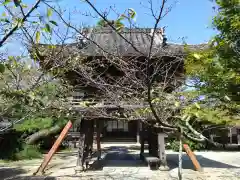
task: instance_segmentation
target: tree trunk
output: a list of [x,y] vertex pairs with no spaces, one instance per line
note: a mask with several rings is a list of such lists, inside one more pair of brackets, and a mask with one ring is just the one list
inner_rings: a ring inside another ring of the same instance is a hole
[[36,142],[42,138],[46,137],[50,135],[58,133],[62,128],[62,126],[56,125],[55,126],[48,129],[44,129],[37,132],[31,135],[26,138],[26,144],[27,144],[31,145],[36,143]]

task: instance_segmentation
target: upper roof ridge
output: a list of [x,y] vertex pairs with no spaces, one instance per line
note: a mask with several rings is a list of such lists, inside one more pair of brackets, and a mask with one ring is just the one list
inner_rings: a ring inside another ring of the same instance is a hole
[[[120,33],[150,33],[152,32],[154,28],[128,28],[124,27],[126,28],[121,29]],[[89,31],[93,33],[113,33],[116,31],[110,27],[97,27],[95,28],[82,28],[85,29],[87,31]],[[156,30],[159,32],[162,28],[157,28]]]

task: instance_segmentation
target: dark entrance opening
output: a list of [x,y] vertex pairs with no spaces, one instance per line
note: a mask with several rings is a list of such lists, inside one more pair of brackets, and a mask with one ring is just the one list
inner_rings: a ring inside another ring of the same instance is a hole
[[104,120],[103,138],[102,136],[103,141],[106,140],[112,140],[117,141],[115,140],[124,141],[136,141],[137,127],[137,121],[126,121],[110,120],[106,120],[105,122]]

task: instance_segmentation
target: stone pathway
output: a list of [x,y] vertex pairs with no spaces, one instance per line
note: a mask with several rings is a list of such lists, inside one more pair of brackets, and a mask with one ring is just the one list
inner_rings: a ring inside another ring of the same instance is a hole
[[[75,174],[76,156],[76,152],[68,152],[58,153],[51,162],[48,167],[45,176],[37,177],[31,175],[41,163],[42,160],[22,161],[8,164],[8,169],[0,166],[0,180],[36,180],[40,179],[57,180],[126,180],[177,180],[177,153],[169,151],[167,152],[168,156],[167,158],[169,163],[170,169],[169,171],[151,170],[139,160],[139,149],[133,148],[135,149],[123,147],[127,145],[121,145],[112,145],[114,147],[109,147],[110,145],[107,145],[103,148],[107,149],[103,152],[103,158],[105,159],[103,169],[99,170],[94,170],[83,172],[79,174]],[[183,180],[240,180],[240,152],[197,152],[196,154],[199,161],[203,168],[203,172],[201,173],[192,170],[193,167],[191,162],[185,154],[183,157]],[[8,176],[9,173],[16,177]]]
[[70,164],[63,170],[56,170],[50,175],[57,176],[59,180],[67,179],[72,180],[78,179],[85,180],[95,179],[98,180],[149,180],[153,180],[161,178],[163,180],[171,179],[168,172],[152,171],[139,159],[139,151],[133,150],[127,150],[127,148],[114,146],[104,152],[102,157],[104,160],[104,166],[102,170],[90,171],[84,172],[80,174],[75,174],[74,168],[71,168],[76,164]]

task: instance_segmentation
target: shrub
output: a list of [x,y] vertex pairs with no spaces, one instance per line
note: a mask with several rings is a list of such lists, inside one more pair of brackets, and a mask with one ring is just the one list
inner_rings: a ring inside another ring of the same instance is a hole
[[[193,151],[197,150],[201,150],[206,149],[206,143],[196,142],[189,140],[184,140],[183,143],[188,145],[191,149]],[[174,151],[179,151],[179,141],[176,139],[171,139],[168,144],[166,148],[169,149],[173,150]],[[184,149],[183,150],[184,152]]]
[[17,153],[16,154],[16,159],[19,160],[28,159],[41,158],[42,156],[42,155],[38,146],[32,145],[24,145],[23,149]]
[[30,134],[40,130],[42,129],[46,129],[51,127],[53,124],[54,119],[50,117],[36,117],[38,118],[33,118],[25,120],[23,123],[19,124],[15,124],[14,127],[17,131],[23,132],[26,133],[30,133]]

